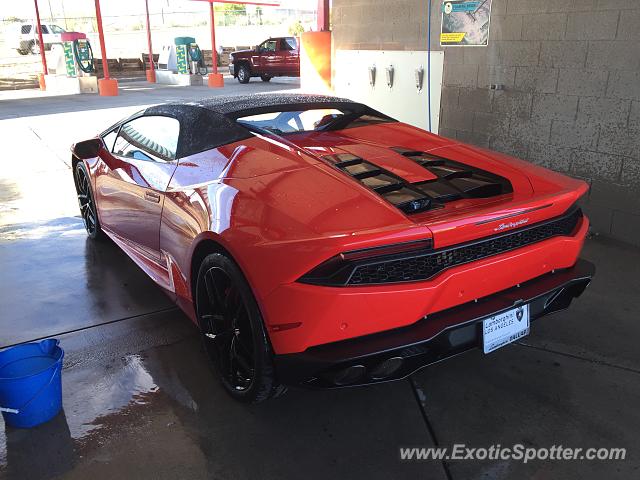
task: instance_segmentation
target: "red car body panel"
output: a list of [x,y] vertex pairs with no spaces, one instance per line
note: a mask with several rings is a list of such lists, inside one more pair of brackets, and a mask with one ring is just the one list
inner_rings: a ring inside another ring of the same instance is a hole
[[497,292],[552,271],[572,266],[578,258],[588,226],[586,219],[574,238],[555,238],[509,253],[450,269],[430,281],[407,285],[359,287],[355,290],[332,287],[318,287],[296,283],[284,284],[262,301],[266,319],[273,318],[280,324],[302,323],[300,327],[271,333],[271,340],[275,350],[281,353],[294,353],[315,345],[338,341],[410,325],[429,315]]
[[[436,249],[484,238],[523,223],[534,224],[562,215],[588,190],[585,183],[497,153],[461,144],[401,123],[387,123],[336,131],[292,134],[283,139],[261,135],[161,164],[118,158],[103,149],[96,158],[85,161],[91,173],[101,225],[117,244],[196,321],[192,297],[194,252],[210,239],[228,251],[242,269],[258,301],[275,354],[298,353],[315,346],[411,325],[426,316],[483,297],[576,263],[588,229],[588,220],[583,216],[572,236],[558,236],[488,258],[447,269],[429,280],[399,284],[341,287],[300,284],[300,277],[341,252],[431,238]],[[513,192],[490,198],[466,199],[445,203],[444,207],[409,216],[321,159],[323,154],[352,153],[413,183],[433,178],[427,170],[389,148],[399,146],[440,155],[499,175],[511,181]]]

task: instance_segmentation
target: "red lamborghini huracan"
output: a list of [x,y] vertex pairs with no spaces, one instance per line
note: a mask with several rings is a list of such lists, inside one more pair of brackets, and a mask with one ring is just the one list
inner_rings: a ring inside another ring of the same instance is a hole
[[217,97],[199,102],[153,106],[110,127],[99,136],[73,145],[73,171],[82,217],[90,238],[109,236],[199,325],[206,349],[218,371],[225,389],[239,401],[260,401],[285,391],[283,385],[293,384],[327,388],[368,384],[402,378],[425,366],[477,346],[487,353],[529,334],[530,322],[566,307],[587,287],[594,272],[593,265],[578,258],[589,224],[576,203],[587,190],[587,184],[513,158],[443,138],[395,120],[360,103],[332,97],[272,94],[236,97]]

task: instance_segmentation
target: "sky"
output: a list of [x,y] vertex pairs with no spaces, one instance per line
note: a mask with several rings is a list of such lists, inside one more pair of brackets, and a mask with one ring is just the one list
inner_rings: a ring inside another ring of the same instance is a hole
[[[49,17],[51,12],[54,17],[61,17],[64,13],[67,17],[82,16],[95,16],[94,0],[38,0],[41,18]],[[145,10],[145,0],[100,0],[101,11],[104,16],[130,15],[143,14]],[[149,0],[150,13],[157,13],[171,11],[207,11],[207,2],[184,0]],[[0,19],[14,16],[27,19],[35,16],[33,0],[22,0],[18,1],[0,0]],[[280,2],[281,8],[302,9],[316,9],[318,0],[275,0]]]

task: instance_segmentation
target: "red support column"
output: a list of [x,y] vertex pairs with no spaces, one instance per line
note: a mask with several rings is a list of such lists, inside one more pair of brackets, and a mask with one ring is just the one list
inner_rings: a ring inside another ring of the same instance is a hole
[[215,34],[215,27],[214,4],[213,0],[209,0],[210,6],[210,23],[211,33],[212,55],[212,73],[209,74],[208,79],[208,87],[223,87],[224,85],[223,74],[218,73],[217,64],[217,56]]
[[41,58],[42,65],[43,69],[43,73],[38,75],[39,86],[41,90],[46,90],[46,86],[44,76],[48,74],[48,69],[46,61],[45,51],[43,39],[38,5],[37,0],[34,0],[36,17],[37,23],[37,30],[39,42],[39,47]]
[[212,64],[213,73],[216,74],[218,73],[217,66],[217,54],[216,47],[215,30],[215,26],[214,5],[212,0],[210,3],[210,19],[211,33],[212,55]]
[[148,4],[148,0],[145,0],[146,12],[146,21],[147,35],[149,55],[149,67],[146,71],[147,81],[154,83],[156,82],[155,68],[153,60],[153,55],[151,35],[150,28],[150,21]]
[[102,96],[118,96],[118,81],[109,77],[108,63],[105,44],[99,0],[95,0],[96,19],[97,23],[102,59],[104,78],[98,80],[98,84],[99,94]]
[[317,31],[329,31],[330,27],[330,9],[329,0],[318,0],[317,15]]

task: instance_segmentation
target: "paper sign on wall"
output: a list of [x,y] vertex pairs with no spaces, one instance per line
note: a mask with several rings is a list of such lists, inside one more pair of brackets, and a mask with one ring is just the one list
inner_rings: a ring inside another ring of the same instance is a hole
[[441,6],[442,14],[440,41],[441,46],[488,46],[490,18],[491,0],[458,0],[456,1],[443,1]]

